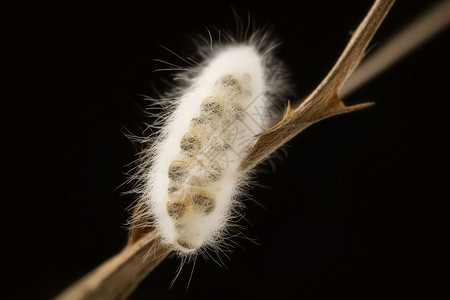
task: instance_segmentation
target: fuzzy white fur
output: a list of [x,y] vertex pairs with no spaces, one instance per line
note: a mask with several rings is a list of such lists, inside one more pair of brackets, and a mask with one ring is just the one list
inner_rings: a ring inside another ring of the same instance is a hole
[[[197,250],[207,247],[219,247],[225,235],[227,226],[232,220],[241,203],[239,199],[248,176],[239,172],[238,168],[245,153],[256,141],[255,135],[269,128],[274,123],[270,111],[273,103],[272,94],[285,87],[283,77],[269,50],[257,46],[253,43],[234,43],[216,50],[199,68],[197,75],[188,79],[189,86],[183,89],[183,94],[175,100],[175,109],[166,119],[159,135],[144,157],[146,167],[141,176],[141,194],[146,208],[141,215],[151,219],[153,226],[157,227],[161,241],[182,256],[195,254]],[[192,141],[200,143],[198,150],[186,150],[180,145],[184,143],[190,147],[197,144],[184,142],[189,134],[198,137]],[[223,109],[222,113],[208,112],[208,100],[214,109],[217,105]],[[207,175],[206,170],[216,167],[216,176]],[[182,170],[183,175],[170,171],[168,170]],[[178,169],[172,166],[177,163],[183,167]],[[200,201],[200,206],[195,204],[194,198]],[[175,192],[169,190],[175,187]]]

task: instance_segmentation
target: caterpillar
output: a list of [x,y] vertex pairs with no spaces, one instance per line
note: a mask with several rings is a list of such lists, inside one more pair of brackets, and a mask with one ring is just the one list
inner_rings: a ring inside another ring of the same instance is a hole
[[181,86],[174,87],[175,92],[171,92],[170,113],[162,116],[162,126],[156,137],[151,139],[151,144],[143,152],[138,173],[139,211],[134,217],[134,224],[150,222],[150,225],[158,229],[159,241],[182,257],[188,257],[208,248],[218,249],[225,243],[230,228],[243,211],[243,200],[251,175],[239,170],[239,166],[245,154],[255,142],[258,134],[270,128],[276,122],[282,111],[279,99],[283,99],[288,90],[287,75],[282,63],[275,57],[274,50],[277,44],[267,38],[266,34],[257,32],[239,42],[232,39],[199,50],[202,62],[176,76]]

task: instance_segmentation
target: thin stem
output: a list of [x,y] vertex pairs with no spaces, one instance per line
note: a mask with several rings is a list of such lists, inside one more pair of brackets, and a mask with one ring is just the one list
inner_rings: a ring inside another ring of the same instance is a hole
[[368,13],[356,30],[343,52],[334,66],[328,74],[319,85],[300,105],[297,109],[293,110],[289,108],[281,121],[271,129],[266,132],[261,134],[252,149],[248,152],[240,166],[241,171],[246,172],[257,165],[285,143],[309,126],[327,117],[352,111],[366,107],[372,104],[367,103],[351,106],[345,106],[337,97],[338,92],[345,80],[353,71],[361,60],[368,45],[373,36],[393,4],[395,0],[376,0]]
[[100,299],[121,300],[126,299],[139,283],[143,279],[161,262],[163,261],[170,251],[160,246],[156,238],[156,229],[148,233],[132,244],[127,245],[122,251],[89,273],[69,287],[54,300],[96,300]]
[[446,0],[439,3],[425,13],[417,20],[405,28],[399,33],[393,37],[380,49],[361,63],[361,64],[348,79],[339,93],[340,97],[344,98],[371,80],[380,73],[400,60],[406,55],[450,25],[450,0]]

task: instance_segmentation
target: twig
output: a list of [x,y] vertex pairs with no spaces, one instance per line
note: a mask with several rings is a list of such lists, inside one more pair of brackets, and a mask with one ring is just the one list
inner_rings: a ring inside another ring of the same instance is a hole
[[240,167],[243,172],[251,169],[265,159],[272,153],[285,143],[309,126],[319,121],[331,116],[353,111],[369,106],[372,103],[365,103],[352,106],[346,106],[338,98],[338,92],[345,80],[353,71],[359,63],[363,56],[367,46],[393,4],[395,0],[377,0],[372,7],[353,35],[337,62],[325,78],[297,109],[292,110],[289,106],[283,118],[276,126],[259,136],[257,142],[244,159]]
[[348,79],[338,95],[343,98],[362,86],[380,73],[400,60],[404,56],[431,38],[449,25],[450,25],[450,0],[444,0],[433,7],[421,17],[408,26],[403,30],[388,41],[384,46],[362,62],[355,71]]
[[94,300],[102,299],[117,300],[126,299],[139,283],[142,280],[168,255],[169,251],[161,246],[156,239],[156,229],[148,233],[132,244],[127,245],[121,252],[108,260],[65,290],[64,292],[55,298],[55,300]]
[[[257,143],[248,153],[240,167],[243,172],[248,171],[266,158],[274,151],[310,125],[331,116],[367,107],[371,103],[367,103],[351,106],[345,106],[337,97],[340,88],[345,80],[352,72],[360,61],[368,44],[395,0],[377,0],[372,7],[367,15],[359,26],[335,65],[326,77],[305,101],[295,110],[288,107],[284,117],[276,126],[259,136]],[[155,268],[167,255],[168,251],[157,242],[155,229],[147,232],[141,228],[133,230],[130,239],[129,244],[125,249],[74,284],[56,298],[57,300],[98,299],[125,299],[145,276]],[[150,249],[152,249],[148,258],[144,260],[143,258]]]

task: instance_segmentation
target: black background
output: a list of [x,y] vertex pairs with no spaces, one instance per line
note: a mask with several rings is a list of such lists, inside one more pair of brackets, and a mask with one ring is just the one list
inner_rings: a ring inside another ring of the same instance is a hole
[[[295,299],[324,296],[417,296],[426,297],[448,295],[448,171],[449,33],[448,29],[344,100],[348,104],[375,101],[376,105],[366,110],[329,119],[313,126],[291,141],[276,161],[276,169],[261,174],[258,181],[266,186],[251,189],[252,196],[268,210],[248,200],[246,235],[256,240],[258,245],[242,238],[228,258],[221,256],[226,268],[201,258],[197,260],[189,288],[186,292],[192,264],[187,265],[170,290],[169,286],[179,264],[177,257],[167,259],[141,283],[130,299],[237,299],[242,298]],[[92,1],[9,1],[5,4],[4,83],[6,94],[2,102],[3,195],[2,199],[3,241],[4,299],[48,299],[121,249],[126,243],[126,209],[135,198],[121,195],[130,185],[119,186],[127,179],[125,174],[138,151],[123,135],[125,129],[138,134],[144,121],[141,94],[153,96],[155,87],[162,90],[171,74],[151,71],[164,66],[151,59],[160,58],[185,67],[182,61],[157,45],[163,45],[183,56],[189,55],[193,45],[186,36],[208,36],[205,27],[233,28],[231,2],[206,3],[163,1],[122,2]],[[282,1],[240,1],[232,6],[241,15],[252,14],[258,25],[269,24],[283,43],[278,54],[290,68],[299,99],[308,94],[332,66],[354,30],[369,8],[372,1],[300,1],[296,5]],[[397,31],[437,1],[402,1],[397,2],[373,40],[371,51],[375,51]]]

